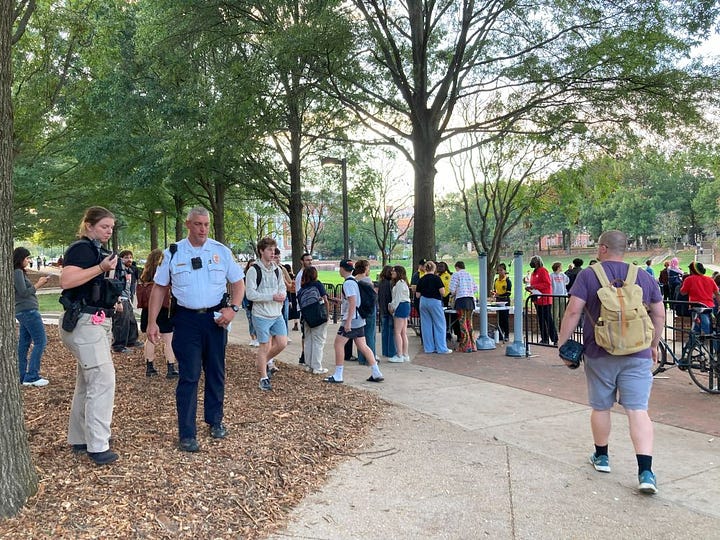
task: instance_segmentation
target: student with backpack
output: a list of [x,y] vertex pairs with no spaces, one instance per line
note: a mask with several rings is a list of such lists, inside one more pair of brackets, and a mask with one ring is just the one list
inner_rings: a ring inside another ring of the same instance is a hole
[[[358,283],[361,297],[363,301],[362,306],[365,306],[364,312],[365,326],[365,337],[366,343],[377,360],[376,345],[377,323],[377,296],[372,279],[369,274],[370,270],[369,260],[361,259],[355,262],[353,275]],[[368,359],[358,350],[358,363],[361,365],[368,365]]]
[[362,308],[363,298],[358,283],[352,276],[354,267],[352,261],[343,258],[339,265],[339,272],[344,281],[342,287],[341,322],[334,344],[335,358],[335,371],[333,375],[322,380],[328,383],[343,383],[344,355],[345,344],[350,340],[354,341],[357,348],[367,359],[372,371],[371,375],[366,381],[371,382],[382,382],[384,378],[375,359],[374,355],[367,345],[365,338],[365,331],[364,327],[366,323],[363,317],[368,307]]
[[259,261],[251,266],[248,271],[246,281],[246,297],[252,304],[252,312],[253,324],[259,344],[256,364],[260,376],[259,387],[263,392],[272,390],[270,379],[275,367],[268,361],[274,358],[287,347],[287,324],[283,315],[284,303],[287,297],[286,283],[278,265],[274,262],[275,258],[276,242],[273,238],[265,237],[258,242],[257,251],[260,256]]
[[303,353],[307,370],[315,374],[322,374],[327,373],[327,369],[322,367],[322,357],[326,339],[329,305],[327,294],[324,286],[318,279],[318,273],[316,267],[310,266],[303,269],[301,288],[297,295],[298,306],[302,315],[303,335]]
[[[651,275],[635,266],[622,262],[628,239],[624,233],[614,230],[603,233],[598,240],[598,258],[601,263],[584,270],[577,276],[560,330],[559,345],[564,345],[569,340],[576,328],[583,312],[587,314],[583,332],[585,367],[589,400],[592,411],[590,419],[595,448],[589,461],[598,472],[610,473],[608,446],[611,428],[611,409],[617,400],[624,407],[629,423],[629,428],[638,466],[638,490],[649,495],[657,492],[656,478],[652,471],[653,425],[647,410],[653,380],[652,367],[657,358],[657,347],[664,328],[665,312],[660,291]],[[598,340],[608,329],[616,343],[620,337],[623,347],[612,348],[610,344],[599,345]],[[645,333],[648,316],[645,306],[649,306],[650,334]],[[600,276],[608,280],[606,285],[601,284]]]

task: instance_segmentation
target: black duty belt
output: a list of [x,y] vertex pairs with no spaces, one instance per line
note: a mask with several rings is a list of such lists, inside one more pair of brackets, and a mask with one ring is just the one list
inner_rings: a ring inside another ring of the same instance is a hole
[[105,312],[106,317],[113,317],[115,310],[112,308],[105,308],[99,307],[87,306],[81,309],[81,313],[94,314],[101,312]]
[[201,314],[206,313],[210,313],[218,311],[224,307],[222,304],[218,304],[218,305],[211,307],[195,309],[187,308],[181,305],[177,305],[177,310]]

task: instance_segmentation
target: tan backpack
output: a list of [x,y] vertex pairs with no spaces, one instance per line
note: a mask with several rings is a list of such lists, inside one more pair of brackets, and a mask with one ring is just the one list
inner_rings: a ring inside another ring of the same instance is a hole
[[594,335],[596,343],[610,354],[619,356],[632,354],[649,348],[654,335],[654,328],[646,306],[643,302],[643,290],[636,282],[639,267],[630,263],[625,280],[615,280],[611,284],[601,263],[597,263],[591,266],[597,276],[601,286],[597,293],[601,304],[600,315],[594,323]]

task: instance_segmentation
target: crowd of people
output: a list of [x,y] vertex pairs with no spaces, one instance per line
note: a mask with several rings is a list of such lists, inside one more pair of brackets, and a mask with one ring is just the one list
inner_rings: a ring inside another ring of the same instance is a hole
[[[100,466],[119,459],[111,447],[111,428],[115,387],[113,353],[122,354],[132,347],[143,347],[147,377],[157,376],[156,355],[160,346],[167,364],[166,378],[178,380],[175,393],[179,450],[197,453],[197,396],[200,377],[204,372],[203,418],[211,438],[222,439],[229,433],[222,420],[225,391],[225,353],[229,330],[239,310],[245,310],[251,343],[255,348],[259,390],[272,391],[272,377],[280,371],[274,359],[286,348],[291,330],[300,330],[304,369],[330,384],[343,384],[345,362],[354,360],[369,367],[368,382],[383,382],[380,360],[392,363],[409,362],[408,323],[415,310],[425,354],[452,355],[450,331],[455,330],[458,353],[476,351],[472,319],[479,287],[461,260],[456,262],[452,273],[445,262],[421,261],[409,280],[404,265],[384,266],[373,282],[369,260],[340,260],[337,271],[343,280],[337,297],[329,295],[308,252],[302,255],[298,275],[281,262],[275,239],[263,237],[257,245],[258,258],[241,267],[227,247],[209,238],[209,214],[204,208],[193,208],[186,218],[187,237],[164,250],[152,250],[141,273],[128,249],[117,255],[105,249],[115,224],[115,216],[103,207],[90,207],[81,220],[77,241],[66,250],[60,282],[65,311],[60,321],[60,339],[77,360],[77,373],[68,429],[68,442],[75,453],[83,453]],[[646,411],[652,378],[648,364],[656,353],[654,346],[621,362],[612,362],[593,340],[591,323],[583,327],[594,449],[589,461],[599,472],[608,472],[609,410],[619,395],[626,410],[637,457],[641,492],[655,493],[657,489],[652,467],[652,424]],[[583,271],[583,260],[576,258],[565,272],[557,261],[548,272],[540,256],[533,256],[523,287],[531,295],[542,344],[564,345],[581,322],[583,311],[596,315],[599,308],[596,292],[599,286],[593,272]],[[711,332],[709,311],[720,307],[720,275],[706,276],[705,266],[694,261],[683,274],[676,257],[667,261],[656,279],[649,259],[639,280],[657,333],[664,323],[663,299],[683,298],[709,309],[700,318],[697,331]],[[48,282],[43,276],[33,285],[27,276],[32,254],[20,246],[13,253],[16,317],[19,325],[18,352],[19,381],[24,386],[43,387],[50,382],[40,374],[41,360],[47,340],[35,291]],[[610,231],[599,238],[598,259],[604,270],[617,279],[628,265],[621,260],[627,240],[620,231]],[[504,263],[497,263],[489,299],[505,306],[512,301],[512,283]],[[329,376],[323,357],[333,302],[339,304],[340,318],[334,342],[334,369]],[[497,311],[499,334],[507,341],[510,332],[508,310]],[[134,304],[141,310],[139,330],[147,335],[144,343],[139,340]]]

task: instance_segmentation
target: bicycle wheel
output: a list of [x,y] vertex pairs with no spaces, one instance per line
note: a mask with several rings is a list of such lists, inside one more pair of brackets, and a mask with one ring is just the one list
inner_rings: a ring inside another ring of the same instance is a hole
[[669,346],[662,341],[660,341],[657,348],[658,350],[658,362],[654,366],[652,373],[653,376],[666,371],[667,357],[668,353],[667,348]]
[[703,390],[710,393],[720,394],[720,365],[716,354],[711,353],[709,349],[699,343],[693,350],[688,367],[689,374],[694,383]]

